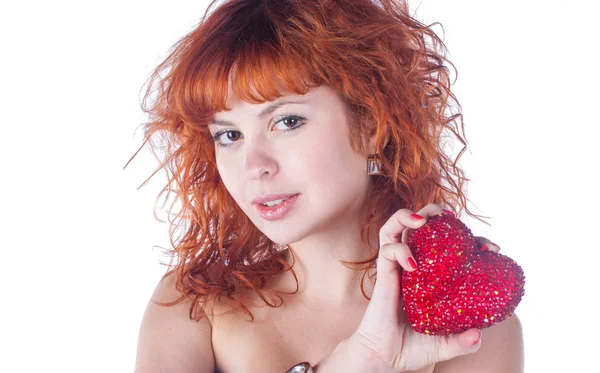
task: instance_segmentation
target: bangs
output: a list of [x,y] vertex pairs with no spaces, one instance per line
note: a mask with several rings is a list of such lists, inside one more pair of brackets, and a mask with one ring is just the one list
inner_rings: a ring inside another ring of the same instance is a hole
[[[289,43],[282,43],[280,37],[267,25],[254,25],[242,31],[237,37],[229,36],[230,46],[223,46],[223,40],[215,40],[213,46],[206,48],[215,51],[202,63],[204,67],[199,77],[190,79],[196,82],[187,96],[197,105],[196,110],[202,113],[201,117],[212,119],[217,112],[230,109],[226,105],[229,92],[249,103],[258,104],[275,100],[287,94],[306,94],[310,89],[323,84],[323,80],[312,68],[314,62],[301,53],[300,48]],[[266,32],[256,32],[259,26],[272,31]]]

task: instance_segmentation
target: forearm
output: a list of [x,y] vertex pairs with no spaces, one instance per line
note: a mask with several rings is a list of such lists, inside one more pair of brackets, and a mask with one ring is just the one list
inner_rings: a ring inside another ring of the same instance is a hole
[[383,361],[377,360],[366,352],[366,348],[360,346],[351,339],[345,339],[337,345],[335,349],[323,360],[313,367],[313,373],[337,373],[341,372],[350,373],[380,373],[389,372],[389,368],[384,367]]

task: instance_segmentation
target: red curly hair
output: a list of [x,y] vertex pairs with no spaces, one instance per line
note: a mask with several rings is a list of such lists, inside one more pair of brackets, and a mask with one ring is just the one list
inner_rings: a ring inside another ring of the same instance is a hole
[[[157,158],[157,149],[165,156],[152,176],[162,168],[167,172],[168,184],[159,194],[159,199],[165,191],[175,193],[181,208],[169,225],[171,263],[165,277],[175,273],[175,283],[182,296],[168,305],[191,299],[189,318],[198,321],[204,314],[203,302],[224,296],[234,301],[254,320],[254,316],[246,306],[248,290],[252,290],[270,307],[279,307],[284,302],[276,293],[263,288],[269,280],[288,270],[298,279],[276,244],[259,231],[232,199],[220,178],[215,159],[215,147],[207,127],[217,112],[224,110],[229,83],[237,96],[253,104],[274,100],[282,95],[280,88],[303,95],[311,88],[326,84],[338,92],[348,110],[352,150],[365,154],[361,139],[374,134],[383,174],[374,175],[361,231],[361,238],[370,250],[370,260],[341,263],[363,271],[361,290],[365,297],[363,282],[369,269],[375,269],[379,242],[368,242],[369,232],[378,230],[393,213],[402,208],[417,211],[429,203],[437,203],[452,208],[458,217],[462,210],[482,221],[467,210],[463,184],[468,180],[456,163],[467,148],[460,106],[450,90],[449,66],[455,67],[445,58],[446,47],[432,29],[411,17],[404,1],[382,0],[228,0],[212,11],[213,0],[198,26],[178,41],[149,78],[141,107],[151,118],[144,125],[144,138]],[[444,152],[444,129],[458,137],[463,147],[453,162]],[[270,302],[265,292],[278,298],[281,302]],[[163,141],[157,145],[151,141],[156,137]]]

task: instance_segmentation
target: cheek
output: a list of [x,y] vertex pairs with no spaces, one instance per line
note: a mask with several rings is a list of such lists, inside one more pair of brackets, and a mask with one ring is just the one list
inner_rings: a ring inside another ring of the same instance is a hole
[[306,149],[291,161],[290,168],[295,173],[288,176],[296,181],[301,181],[312,197],[322,201],[337,201],[355,198],[364,187],[361,182],[363,178],[368,183],[364,170],[366,170],[366,159],[363,163],[360,157],[352,152],[347,144],[330,144],[332,143]]
[[301,152],[291,160],[292,166],[290,169],[298,176],[299,176],[308,183],[315,181],[319,182],[327,173],[331,166],[328,161],[318,149],[308,149]]
[[241,190],[240,184],[241,180],[240,178],[243,173],[237,172],[231,172],[235,166],[222,159],[217,159],[217,165],[219,174],[223,184],[231,196],[239,203]]
[[313,187],[318,190],[331,184],[334,180],[329,180],[333,175],[339,172],[342,167],[339,163],[339,158],[334,155],[336,151],[333,144],[311,139],[308,141],[303,141],[301,145],[290,151],[286,164],[280,164],[288,179],[302,184],[303,187],[313,189]]

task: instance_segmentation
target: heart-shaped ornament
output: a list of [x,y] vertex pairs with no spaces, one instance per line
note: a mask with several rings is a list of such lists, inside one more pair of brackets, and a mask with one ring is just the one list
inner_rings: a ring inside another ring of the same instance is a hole
[[450,214],[443,213],[428,218],[427,223],[411,233],[407,243],[418,265],[418,269],[412,272],[403,271],[401,282],[404,307],[409,322],[414,330],[423,334],[438,335],[459,334],[471,328],[485,328],[501,322],[511,316],[524,295],[524,282],[525,278],[522,268],[511,258],[495,252],[480,250],[470,230],[462,221]]

